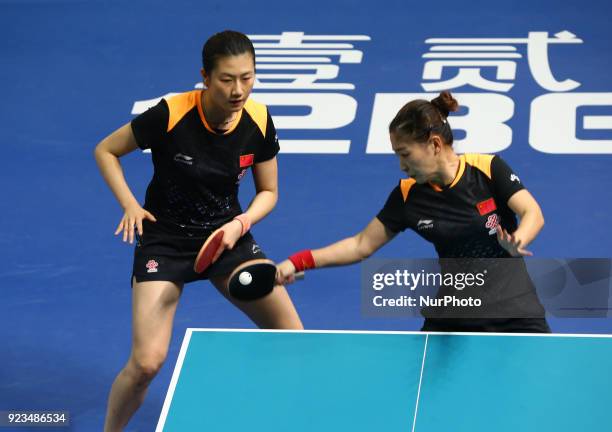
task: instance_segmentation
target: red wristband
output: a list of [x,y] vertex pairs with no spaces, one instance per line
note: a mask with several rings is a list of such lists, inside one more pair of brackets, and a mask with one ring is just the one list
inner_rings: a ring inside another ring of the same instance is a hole
[[250,219],[246,213],[244,213],[234,217],[234,220],[238,220],[241,224],[242,225],[242,229],[241,236],[244,236],[245,233],[249,231],[251,227],[251,223]]
[[305,270],[315,268],[316,266],[313,255],[311,250],[303,250],[292,255],[288,258],[293,264],[297,272],[301,272]]

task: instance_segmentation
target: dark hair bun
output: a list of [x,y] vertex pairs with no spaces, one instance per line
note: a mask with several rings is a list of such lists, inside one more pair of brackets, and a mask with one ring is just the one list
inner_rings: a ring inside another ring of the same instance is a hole
[[444,91],[439,94],[439,96],[430,101],[440,112],[443,118],[443,120],[447,118],[450,112],[454,112],[458,111],[459,107],[459,103],[453,97],[449,91]]

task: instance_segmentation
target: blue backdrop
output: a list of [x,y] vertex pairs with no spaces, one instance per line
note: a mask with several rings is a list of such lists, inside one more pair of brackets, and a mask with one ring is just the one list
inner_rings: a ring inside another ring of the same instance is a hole
[[[335,119],[334,107],[319,101],[312,107],[270,106],[285,153],[279,154],[280,200],[274,212],[253,231],[271,258],[279,261],[300,248],[320,246],[357,232],[375,215],[402,174],[393,155],[371,152],[368,143],[382,142],[374,135],[376,94],[424,93],[426,62],[450,57],[425,57],[435,44],[460,45],[457,39],[499,40],[495,45],[514,46],[519,57],[502,57],[516,68],[511,77],[499,78],[496,67],[482,68],[481,76],[491,82],[512,84],[511,90],[490,90],[467,84],[450,90],[471,96],[493,95],[495,103],[487,107],[494,114],[510,103],[512,115],[502,122],[512,131],[509,143],[493,129],[481,146],[503,146],[501,153],[542,206],[547,224],[531,248],[538,257],[609,257],[612,240],[610,187],[612,91],[609,23],[612,7],[609,2],[540,1],[515,4],[445,1],[432,3],[383,0],[372,4],[347,1],[282,2],[214,1],[88,1],[0,0],[0,37],[2,48],[0,123],[3,133],[0,178],[5,196],[1,217],[2,300],[0,304],[0,409],[67,409],[73,414],[73,430],[100,430],[110,383],[128,357],[130,342],[130,276],[132,248],[112,236],[122,212],[97,171],[92,149],[103,137],[132,118],[135,103],[194,88],[199,79],[201,45],[211,34],[230,27],[252,35],[279,35],[288,31],[309,35],[362,36],[361,40],[318,43],[351,43],[362,59],[351,63],[329,54],[330,64],[338,66],[335,77],[319,80],[332,88],[300,88],[285,81],[285,88],[256,88],[255,94],[300,100],[334,93],[356,111],[348,120]],[[309,273],[307,280],[289,289],[307,329],[418,329],[419,320],[362,318],[359,301],[359,265]],[[132,423],[129,430],[151,430],[157,419],[185,327],[252,327],[251,323],[228,304],[206,283],[187,286],[179,307],[168,362],[152,386],[145,404]],[[532,103],[536,98],[554,93],[578,98],[574,135],[558,142],[558,151],[537,151],[538,143],[560,134],[567,119],[564,102],[538,114]],[[412,233],[404,233],[380,251],[377,257],[433,257],[434,249]],[[141,199],[152,172],[149,155],[137,152],[122,160],[129,184]],[[609,333],[612,329],[610,319],[550,320],[556,332]],[[546,59],[557,83],[570,78],[580,85],[570,90],[551,90],[537,81]],[[543,54],[523,42],[533,32],[546,32],[549,39],[582,41],[550,43]],[[318,139],[351,141],[340,153],[307,152]],[[300,125],[299,118],[314,114],[318,108],[336,127],[326,129]],[[245,206],[253,192],[251,179],[245,179],[240,193]],[[301,153],[288,152],[292,144],[285,140],[307,140]],[[439,81],[451,79],[459,68],[445,67]],[[482,104],[477,101],[458,115],[475,115]],[[470,140],[470,128],[457,128],[457,138]],[[453,42],[426,42],[433,38],[450,38]],[[537,125],[544,125],[545,132],[533,137]],[[261,63],[257,73],[270,73]]]

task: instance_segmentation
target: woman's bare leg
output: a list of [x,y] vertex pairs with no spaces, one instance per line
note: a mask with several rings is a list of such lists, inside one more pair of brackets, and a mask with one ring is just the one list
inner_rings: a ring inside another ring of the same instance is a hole
[[172,331],[174,317],[182,289],[182,285],[178,285],[172,282],[162,281],[140,282],[133,281],[133,328],[132,351],[128,362],[115,379],[110,393],[104,431],[109,432],[121,431],[141,404],[144,399],[149,384],[162,366],[167,354]]

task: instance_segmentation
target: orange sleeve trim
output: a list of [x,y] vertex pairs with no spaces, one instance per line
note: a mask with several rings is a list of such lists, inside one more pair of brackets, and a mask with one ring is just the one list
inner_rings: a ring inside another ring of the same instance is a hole
[[491,163],[494,155],[479,154],[466,154],[464,155],[466,163],[480,170],[490,179],[492,178],[491,171]]
[[262,133],[263,137],[265,137],[267,128],[267,107],[263,104],[256,102],[249,98],[245,103],[244,107],[256,124]]
[[198,90],[179,94],[166,100],[169,108],[169,117],[168,121],[167,132],[170,132],[190,110],[196,106],[196,98],[199,93]]
[[402,179],[400,182],[400,187],[402,194],[404,202],[406,202],[409,194],[410,190],[416,182],[413,178],[408,178],[410,179]]

